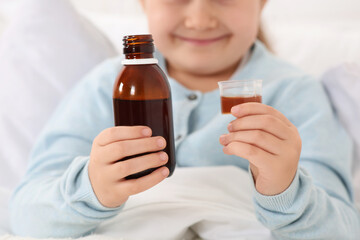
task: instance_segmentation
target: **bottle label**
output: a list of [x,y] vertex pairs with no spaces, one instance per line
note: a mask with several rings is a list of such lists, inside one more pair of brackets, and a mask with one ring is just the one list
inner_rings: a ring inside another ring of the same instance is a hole
[[144,59],[126,59],[122,61],[122,64],[125,65],[137,65],[154,64],[158,64],[158,60],[154,58],[148,58]]

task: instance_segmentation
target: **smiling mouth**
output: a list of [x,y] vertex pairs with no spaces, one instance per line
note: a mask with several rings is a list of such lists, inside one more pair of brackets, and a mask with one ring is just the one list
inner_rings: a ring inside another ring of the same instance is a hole
[[224,35],[219,37],[213,38],[204,39],[198,38],[189,38],[176,35],[175,36],[175,37],[185,42],[187,42],[194,45],[201,46],[209,45],[220,41],[225,39],[229,37],[229,35]]

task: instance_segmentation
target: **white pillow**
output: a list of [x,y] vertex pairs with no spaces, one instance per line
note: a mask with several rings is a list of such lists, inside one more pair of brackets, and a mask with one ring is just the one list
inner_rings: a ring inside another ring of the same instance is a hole
[[[0,236],[10,233],[9,218],[9,211],[8,202],[10,199],[10,194],[11,194],[10,190],[4,189],[0,187]],[[0,238],[1,240],[1,236]]]
[[328,92],[334,107],[346,129],[353,139],[355,144],[353,168],[353,180],[355,192],[355,199],[356,199],[358,208],[360,209],[360,123],[359,125],[360,117],[360,64],[351,63],[353,64],[346,63],[334,68],[325,73],[322,79],[324,85]]
[[338,20],[351,19],[353,20],[360,19],[359,13],[360,7],[360,0],[290,0],[269,0],[267,4],[267,8],[265,14],[272,15],[273,17],[287,21],[297,21],[301,22],[308,21],[312,22],[316,24],[316,21],[331,20]]
[[[143,13],[140,5],[138,0],[100,0],[102,1],[96,0],[71,0],[71,1],[77,9],[81,9],[87,11],[105,14],[114,15],[118,15],[137,16]],[[5,1],[9,1],[7,0],[2,0]]]
[[19,181],[26,171],[28,154],[39,132],[65,93],[79,80],[96,65],[104,60],[117,54],[116,50],[108,40],[97,29],[78,14],[68,0],[28,0],[23,2],[17,15],[3,34],[0,49],[0,160],[1,164],[0,173],[0,186],[12,189]]
[[1,42],[1,37],[3,30],[4,32],[5,26],[5,18],[4,20],[3,16],[0,15],[0,40]]
[[321,77],[324,72],[342,62],[360,62],[360,33],[359,29],[360,23],[360,19],[355,21],[324,21],[308,22],[304,21],[298,22],[271,20],[266,22],[266,28],[272,48],[278,56],[294,64],[309,73],[317,77]]
[[360,0],[355,0],[270,0],[264,10],[263,17],[263,22],[274,52],[282,58],[287,60],[311,74],[319,77],[330,68],[344,62],[355,62],[360,61],[360,27]]

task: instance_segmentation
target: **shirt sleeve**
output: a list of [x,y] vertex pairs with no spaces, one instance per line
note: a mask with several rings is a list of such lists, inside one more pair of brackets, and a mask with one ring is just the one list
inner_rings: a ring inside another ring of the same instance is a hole
[[19,187],[15,190],[10,203],[11,226],[14,233],[21,236],[44,237],[77,237],[91,233],[101,222],[114,216],[120,211],[121,207],[112,209],[102,206],[92,189],[88,173],[88,166],[93,139],[103,130],[113,126],[113,118],[111,97],[113,83],[121,67],[115,60],[108,60],[93,71],[78,84],[68,95],[60,105],[41,134],[32,152],[26,176]]
[[265,226],[269,228],[277,239],[357,239],[360,235],[360,216],[353,203],[353,196],[351,178],[352,144],[350,138],[339,123],[331,107],[321,84],[314,80],[301,79],[301,83],[290,84],[278,97],[273,99],[273,106],[286,115],[298,129],[302,139],[303,146],[298,169],[295,178],[287,190],[277,196],[265,196],[256,191],[254,185],[254,200],[257,217]]

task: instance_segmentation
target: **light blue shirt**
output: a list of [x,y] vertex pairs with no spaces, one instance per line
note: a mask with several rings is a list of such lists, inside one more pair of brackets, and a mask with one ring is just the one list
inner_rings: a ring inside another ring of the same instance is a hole
[[[246,65],[235,73],[232,79],[263,79],[263,102],[279,110],[298,128],[303,143],[301,157],[297,174],[289,188],[281,194],[274,196],[265,196],[258,193],[254,186],[254,203],[258,219],[280,239],[354,239],[360,235],[360,217],[354,206],[350,172],[352,152],[352,142],[336,118],[321,84],[297,69],[281,61],[269,53],[261,43],[257,42]],[[102,222],[113,217],[121,211],[121,207],[113,209],[103,207],[97,199],[92,189],[88,174],[88,165],[93,139],[103,130],[113,126],[112,90],[114,82],[122,67],[120,57],[105,62],[95,69],[71,91],[56,111],[37,142],[30,159],[30,164],[26,177],[13,195],[11,203],[11,223],[14,233],[25,236],[46,237],[76,237],[90,233]],[[248,161],[235,156],[225,155],[219,142],[219,136],[227,132],[227,125],[234,117],[220,114],[219,93],[218,89],[207,93],[189,90],[173,79],[169,78],[172,91],[176,145],[176,158],[178,167],[228,165],[233,165],[248,170]],[[166,69],[164,57],[158,55],[162,69]]]

